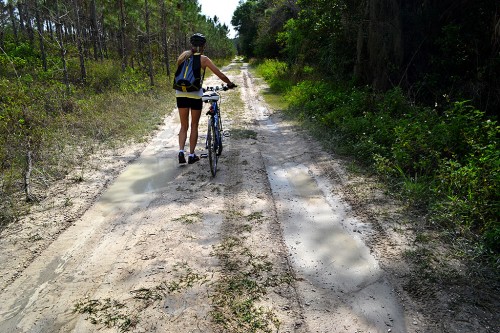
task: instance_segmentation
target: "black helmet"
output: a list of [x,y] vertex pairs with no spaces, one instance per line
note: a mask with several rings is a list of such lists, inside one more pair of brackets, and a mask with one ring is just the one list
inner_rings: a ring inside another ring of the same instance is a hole
[[204,35],[200,33],[196,33],[190,37],[190,42],[193,46],[197,47],[198,46],[204,46],[206,42],[206,39]]

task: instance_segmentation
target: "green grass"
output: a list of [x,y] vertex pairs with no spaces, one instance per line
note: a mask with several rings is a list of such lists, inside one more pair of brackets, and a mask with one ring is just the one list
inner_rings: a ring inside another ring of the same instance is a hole
[[[275,268],[266,255],[256,255],[245,244],[245,240],[252,231],[252,225],[263,223],[265,218],[262,212],[255,212],[245,215],[238,211],[229,210],[223,214],[232,221],[237,221],[235,229],[217,245],[213,246],[213,255],[220,261],[220,279],[214,280],[206,274],[201,274],[190,267],[189,262],[184,260],[176,263],[172,268],[172,278],[150,287],[141,287],[131,291],[132,298],[122,301],[109,298],[101,299],[83,299],[76,302],[73,309],[75,313],[85,314],[88,321],[95,325],[110,328],[115,327],[121,332],[126,332],[134,328],[140,322],[140,318],[135,314],[166,299],[170,295],[184,292],[195,287],[206,285],[209,291],[207,295],[212,308],[210,312],[210,317],[219,333],[272,333],[279,330],[280,323],[274,311],[262,305],[262,301],[266,299],[269,289],[283,285],[290,285],[293,281],[293,277],[289,274],[279,274],[275,272]],[[199,220],[201,214],[187,214],[175,219],[183,224],[192,218]]]
[[203,217],[202,213],[196,212],[197,213],[193,213],[185,214],[177,218],[172,219],[172,221],[177,222],[179,222],[185,224],[193,224],[201,222]]
[[241,94],[238,87],[234,89],[221,92],[220,108],[223,121],[225,116],[230,116],[228,117],[235,118],[239,114],[243,112],[245,105],[241,98]]
[[274,93],[269,90],[264,90],[263,95],[265,102],[271,106],[274,110],[283,110],[287,109],[289,105],[287,101],[285,99],[282,94],[276,93]]
[[288,273],[278,274],[275,267],[266,255],[258,255],[245,245],[245,241],[252,231],[254,225],[263,223],[265,218],[262,212],[255,212],[245,215],[237,211],[226,211],[225,216],[231,226],[229,235],[225,237],[221,243],[214,247],[214,254],[222,265],[222,276],[213,286],[215,291],[211,297],[212,306],[211,317],[219,333],[264,333],[279,332],[280,323],[273,309],[263,306],[261,302],[267,298],[270,288],[291,284],[293,279]]
[[245,129],[241,129],[235,128],[231,130],[231,137],[237,140],[250,139],[256,140],[257,138],[257,132],[253,130]]
[[288,283],[287,279],[272,274],[273,268],[271,263],[267,261],[265,256],[255,256],[244,244],[242,239],[233,236],[225,239],[219,246],[215,247],[215,254],[222,263],[224,275],[215,285],[215,291],[211,298],[212,305],[211,316],[219,332],[244,333],[254,333],[258,332],[271,333],[279,329],[279,321],[272,310],[259,305],[259,301],[265,297],[268,287],[275,286],[282,283]]
[[126,332],[135,327],[138,322],[138,317],[131,314],[129,310],[125,304],[109,298],[101,300],[95,299],[85,299],[77,302],[74,307],[73,312],[87,315],[87,320],[93,324],[98,326],[102,326],[108,328],[116,327],[121,332]]
[[143,287],[130,291],[133,299],[139,302],[133,302],[129,299],[123,301],[119,301],[110,298],[100,299],[84,299],[76,301],[72,312],[87,315],[86,320],[95,325],[110,328],[116,327],[120,332],[127,332],[132,329],[141,321],[137,314],[145,308],[153,305],[163,300],[170,295],[174,293],[179,293],[189,289],[209,282],[209,277],[205,274],[201,274],[195,271],[189,266],[187,262],[183,261],[175,264],[173,268],[174,278],[168,281],[164,281],[157,285],[149,288]]

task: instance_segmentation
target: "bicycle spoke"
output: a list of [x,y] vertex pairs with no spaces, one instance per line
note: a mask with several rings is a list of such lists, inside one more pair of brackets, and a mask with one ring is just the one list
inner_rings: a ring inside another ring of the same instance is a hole
[[217,137],[215,125],[213,119],[214,118],[210,118],[208,129],[207,141],[208,149],[208,153],[211,172],[214,177],[215,177],[217,170],[217,164],[218,160],[217,151]]

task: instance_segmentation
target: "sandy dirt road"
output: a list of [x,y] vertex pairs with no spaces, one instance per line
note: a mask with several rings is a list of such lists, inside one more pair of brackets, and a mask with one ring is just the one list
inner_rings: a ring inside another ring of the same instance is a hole
[[[244,63],[234,63],[224,70],[240,88],[222,93],[224,126],[232,135],[226,139],[216,179],[211,177],[207,159],[192,165],[178,165],[176,160],[178,123],[176,111],[165,119],[165,124],[132,164],[128,165],[91,206],[13,275],[6,274],[0,294],[0,332],[173,332],[177,333],[200,332],[434,332],[404,292],[392,272],[405,272],[400,256],[408,241],[398,233],[389,233],[394,220],[388,220],[384,229],[369,209],[351,205],[364,196],[352,197],[353,179],[348,176],[342,163],[320,150],[318,145],[266,105],[261,97],[262,83],[252,77]],[[379,195],[378,206],[386,215],[398,210]],[[241,98],[243,107],[229,102]],[[204,138],[202,134],[198,146],[202,153]],[[205,129],[205,122],[202,117],[200,135]],[[380,190],[371,188],[376,198]],[[3,249],[9,248],[3,240]]]

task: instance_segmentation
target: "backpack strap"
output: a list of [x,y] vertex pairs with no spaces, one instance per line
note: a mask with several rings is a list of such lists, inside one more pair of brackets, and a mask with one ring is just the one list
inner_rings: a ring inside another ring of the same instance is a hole
[[193,70],[195,77],[198,82],[197,83],[198,86],[198,83],[201,89],[203,81],[204,79],[205,71],[204,69],[202,74],[201,69],[201,53],[193,53],[192,58],[193,56]]

